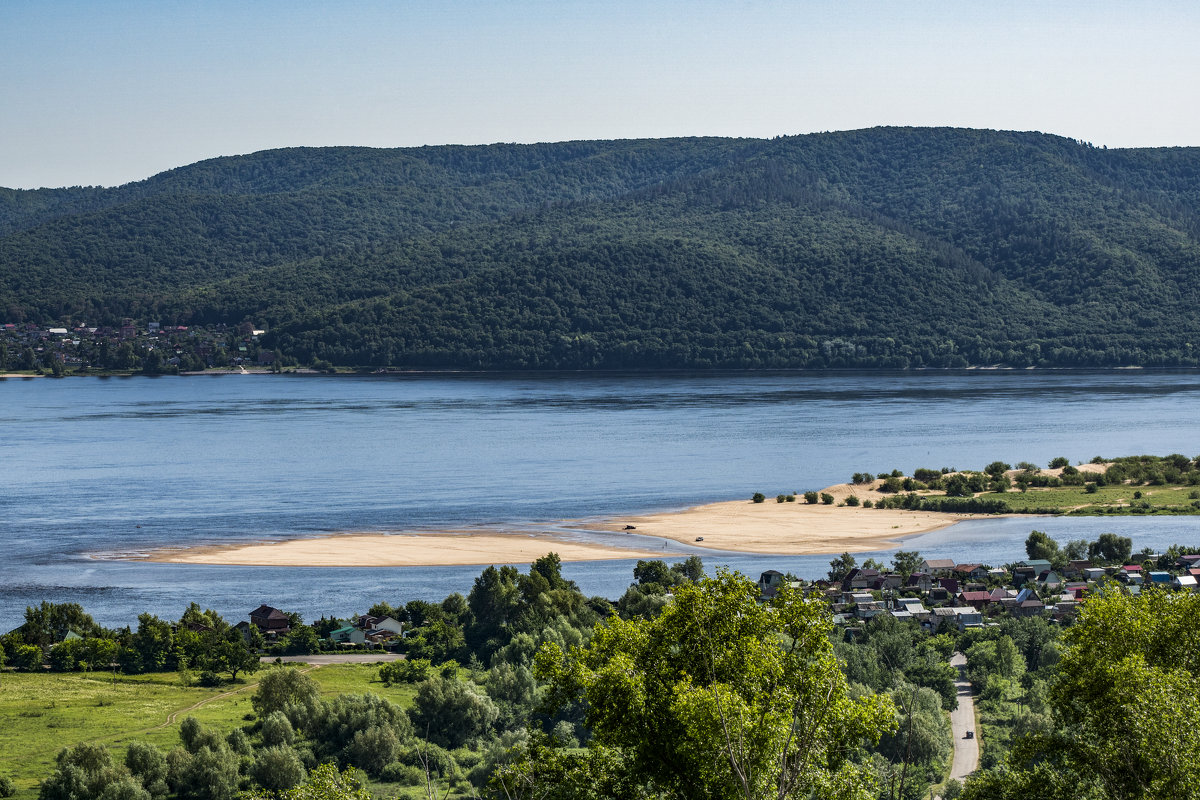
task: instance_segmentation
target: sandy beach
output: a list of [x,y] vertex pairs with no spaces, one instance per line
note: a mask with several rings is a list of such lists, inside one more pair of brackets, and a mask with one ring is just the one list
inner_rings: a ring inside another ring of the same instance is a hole
[[[744,500],[713,503],[679,511],[601,520],[566,520],[560,527],[582,531],[625,532],[674,540],[701,548],[750,553],[797,555],[871,551],[895,546],[904,538],[954,524],[970,515],[874,509],[837,505],[851,494],[869,498],[869,489],[842,484],[824,489],[835,497],[834,505],[808,505],[802,501],[779,503],[772,497],[762,504]],[[661,558],[663,552],[647,548],[644,540],[630,540],[630,545],[583,542],[545,531],[529,530],[509,533],[485,532],[348,533],[275,542],[156,551],[147,560],[174,563],[261,566],[310,566],[333,567],[474,565],[510,563],[528,563],[553,550],[565,561],[641,558]]]

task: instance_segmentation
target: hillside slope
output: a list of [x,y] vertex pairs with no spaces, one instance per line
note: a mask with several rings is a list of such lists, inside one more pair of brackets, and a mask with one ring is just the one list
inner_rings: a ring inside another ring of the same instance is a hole
[[299,148],[205,161],[123,187],[0,192],[0,299],[11,321],[104,323],[123,317],[196,324],[250,320],[269,329],[267,344],[302,362],[318,358],[356,366],[535,368],[1046,366],[1197,365],[1200,336],[1200,149],[1104,150],[1045,134],[942,129],[883,128],[765,140],[688,139],[397,149]]

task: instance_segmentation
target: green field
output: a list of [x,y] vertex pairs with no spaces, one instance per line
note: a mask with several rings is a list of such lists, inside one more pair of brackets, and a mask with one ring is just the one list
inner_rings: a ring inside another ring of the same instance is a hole
[[[1018,512],[1040,509],[1054,509],[1058,513],[1092,514],[1123,513],[1200,513],[1200,509],[1192,506],[1193,500],[1189,495],[1198,491],[1196,486],[1135,486],[1123,485],[1099,486],[1094,493],[1088,493],[1084,487],[1067,486],[1054,488],[1030,488],[1026,493],[1015,489],[1004,493],[986,493],[978,496],[1002,500]],[[1139,508],[1140,503],[1147,503],[1150,508]],[[1143,497],[1135,498],[1134,492],[1140,492]]]
[[[1009,507],[1008,513],[1027,513],[1089,515],[1096,516],[1110,515],[1151,514],[1187,515],[1200,514],[1200,488],[1193,485],[1167,485],[1157,486],[1119,484],[1097,487],[1091,494],[1082,486],[1066,486],[1050,488],[1030,488],[1024,492],[1015,487],[1005,492],[986,491],[974,494],[977,500],[1002,502]],[[945,495],[942,491],[916,491],[916,495],[929,501],[924,510],[949,510],[957,514],[957,509],[943,509],[936,506]],[[864,499],[877,500],[875,492]],[[947,498],[952,502],[959,498]]]
[[[242,682],[218,688],[183,686],[177,673],[126,675],[102,673],[23,674],[0,673],[0,775],[8,775],[18,784],[18,800],[34,799],[38,782],[52,771],[55,755],[63,748],[86,741],[109,745],[117,758],[123,758],[125,747],[136,738],[150,742],[166,750],[178,745],[179,722],[192,715],[205,724],[225,731],[245,722],[244,716],[253,713],[251,698],[262,671]],[[327,696],[372,692],[406,707],[410,704],[414,689],[408,685],[385,687],[377,680],[377,665],[346,664],[321,666],[309,672]]]

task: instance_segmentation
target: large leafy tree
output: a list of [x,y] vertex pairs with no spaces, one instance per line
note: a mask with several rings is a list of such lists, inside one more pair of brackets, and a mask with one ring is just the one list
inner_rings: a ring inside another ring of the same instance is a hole
[[1200,762],[1200,729],[1194,724],[1200,713],[1200,595],[1153,590],[1134,597],[1116,593],[1089,601],[1077,624],[1063,634],[1066,649],[1059,664],[1059,677],[1052,691],[1052,701],[1070,736],[1072,748],[1082,774],[1092,774],[1110,797],[1131,798],[1151,797],[1200,798],[1200,787],[1195,780],[1195,768]]
[[1037,560],[1041,559],[1053,561],[1058,557],[1060,552],[1058,543],[1042,531],[1033,530],[1025,542],[1026,551],[1029,559]]
[[38,606],[26,607],[24,624],[16,629],[26,644],[33,644],[45,648],[62,641],[67,634],[73,632],[83,637],[102,636],[104,632],[84,610],[78,603],[57,604],[44,601]]
[[1062,638],[1065,645],[1050,696],[1056,722],[1055,734],[1029,737],[1015,745],[1008,762],[999,769],[985,773],[968,784],[965,797],[975,800],[1037,796],[1049,798],[1100,798],[1116,800],[1149,800],[1153,798],[1200,799],[1200,786],[1195,779],[1195,766],[1200,763],[1200,729],[1195,724],[1200,711],[1200,595],[1149,589],[1135,597],[1115,592],[1092,597]]
[[870,777],[848,758],[863,742],[874,741],[895,723],[892,702],[880,695],[852,700],[829,639],[831,623],[825,604],[806,600],[786,587],[767,605],[759,604],[757,586],[740,575],[722,572],[715,578],[679,587],[674,601],[656,618],[624,620],[614,617],[598,627],[590,643],[566,653],[549,644],[539,652],[536,665],[539,677],[548,681],[551,704],[586,700],[588,725],[609,763],[615,750],[626,774],[662,796],[694,798],[822,797],[853,798],[869,796]]

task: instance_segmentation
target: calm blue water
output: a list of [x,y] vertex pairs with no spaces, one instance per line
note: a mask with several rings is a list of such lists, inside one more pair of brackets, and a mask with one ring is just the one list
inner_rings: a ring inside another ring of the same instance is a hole
[[[507,525],[639,512],[826,486],[856,472],[945,466],[978,468],[995,459],[1044,463],[1061,454],[1077,462],[1099,454],[1199,452],[1200,374],[1128,372],[1110,373],[978,372],[957,374],[452,377],[325,378],[232,375],[180,378],[0,379],[0,544],[0,632],[19,624],[25,606],[43,600],[80,602],[105,625],[132,624],[143,610],[175,619],[192,599],[236,619],[263,602],[312,616],[358,612],[378,600],[440,599],[451,591],[467,591],[481,567],[324,569],[194,567],[97,559],[95,554],[135,553],[156,547],[264,539],[335,531]],[[1113,531],[1134,537],[1136,547],[1200,541],[1200,519],[1017,519],[972,522],[910,541],[926,555],[1003,563],[1022,557],[1022,541],[1035,526],[1063,540]],[[565,572],[590,594],[618,597],[631,580],[632,560],[567,566]],[[725,563],[752,574],[769,567],[815,578],[827,569],[829,557],[707,556],[708,566]]]

